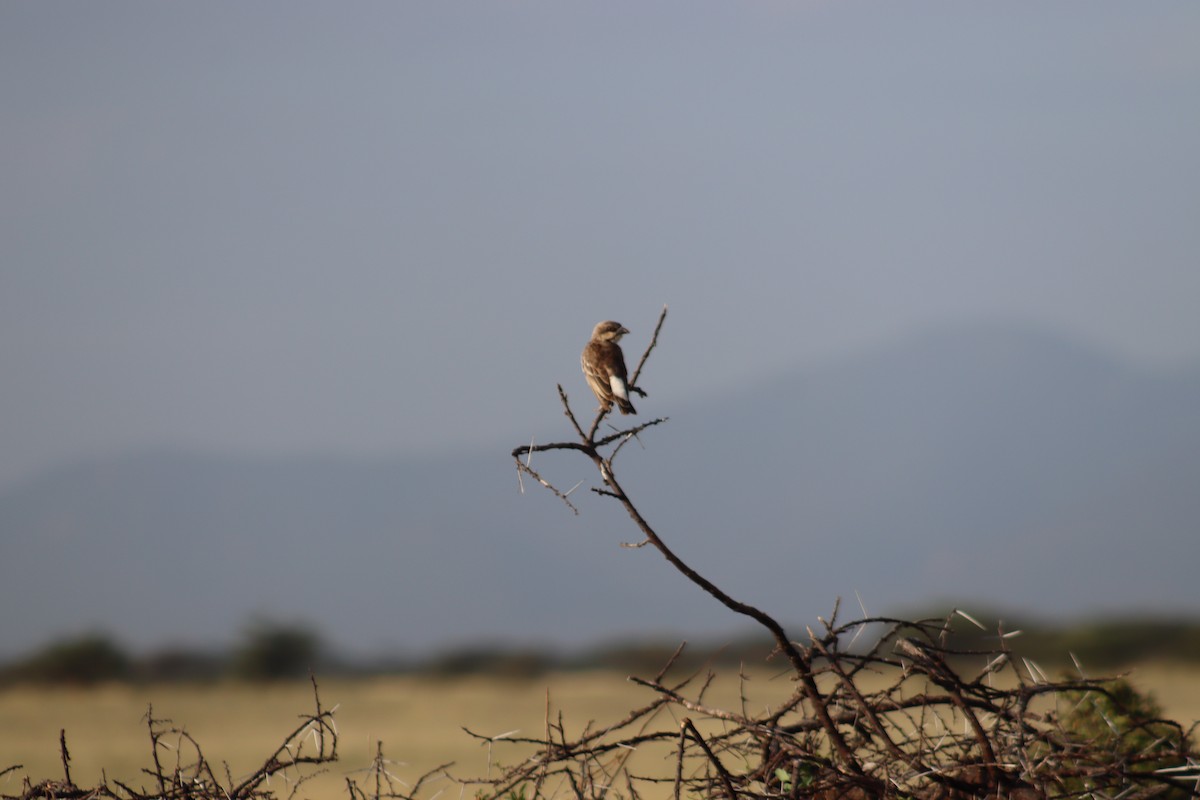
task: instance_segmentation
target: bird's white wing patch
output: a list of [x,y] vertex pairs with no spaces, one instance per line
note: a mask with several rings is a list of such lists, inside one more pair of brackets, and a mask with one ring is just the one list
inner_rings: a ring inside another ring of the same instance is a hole
[[609,381],[613,395],[627,401],[629,400],[628,392],[625,380],[616,375],[611,375]]

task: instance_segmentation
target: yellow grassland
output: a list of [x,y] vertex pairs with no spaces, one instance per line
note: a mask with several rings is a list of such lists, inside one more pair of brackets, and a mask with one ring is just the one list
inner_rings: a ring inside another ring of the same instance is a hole
[[[210,762],[238,777],[256,769],[313,706],[311,684],[296,682],[265,686],[233,683],[204,684],[114,685],[88,689],[15,687],[0,691],[0,769],[19,763],[25,768],[0,777],[0,794],[19,795],[25,775],[34,780],[62,777],[58,743],[60,729],[66,729],[72,777],[78,785],[93,785],[106,776],[138,787],[152,784],[140,770],[151,765],[148,733],[143,718],[152,703],[155,717],[171,719],[198,740]],[[652,693],[611,671],[555,674],[525,681],[470,677],[448,680],[414,677],[321,681],[320,692],[324,706],[337,706],[336,721],[340,737],[340,758],[326,773],[304,785],[298,796],[328,800],[346,797],[346,778],[361,782],[381,739],[395,777],[410,782],[439,763],[456,762],[451,771],[458,777],[485,775],[490,761],[511,764],[525,751],[496,746],[489,757],[489,747],[463,731],[464,726],[489,737],[517,730],[523,736],[540,736],[545,727],[548,694],[553,719],[561,712],[568,736],[577,735],[588,723],[611,724],[652,699]],[[1139,689],[1152,693],[1170,718],[1189,724],[1200,719],[1200,668],[1148,663],[1131,669],[1132,680]],[[743,687],[754,713],[789,696],[794,687],[784,672],[753,671]],[[737,710],[743,689],[734,673],[719,679],[705,699],[712,705]],[[445,790],[444,798],[470,797],[474,794],[444,780],[431,787]],[[272,787],[287,798],[290,787],[278,777]],[[672,727],[669,718],[662,718],[655,726]]]

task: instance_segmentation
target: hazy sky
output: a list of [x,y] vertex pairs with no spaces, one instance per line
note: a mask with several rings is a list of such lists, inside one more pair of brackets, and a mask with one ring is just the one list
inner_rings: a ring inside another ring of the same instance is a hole
[[0,12],[0,487],[77,457],[169,445],[235,452],[387,452],[511,444],[557,418],[555,381],[589,404],[577,354],[596,320],[618,318],[640,351],[663,302],[673,313],[646,388],[665,402],[872,346],[926,325],[985,316],[1038,322],[1133,359],[1168,366],[1200,359],[1200,4],[1192,2],[935,3],[777,2],[249,3],[2,3]]

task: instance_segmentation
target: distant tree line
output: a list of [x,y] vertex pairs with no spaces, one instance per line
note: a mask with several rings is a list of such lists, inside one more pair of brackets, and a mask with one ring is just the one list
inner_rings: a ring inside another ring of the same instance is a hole
[[[237,646],[227,652],[175,647],[136,657],[106,633],[91,633],[56,641],[29,655],[0,666],[0,684],[27,683],[86,685],[112,681],[147,682],[235,680],[268,681],[303,678],[310,674],[347,676],[390,674],[416,674],[448,678],[478,674],[511,679],[535,678],[552,671],[612,670],[630,673],[644,671],[666,661],[679,644],[677,640],[644,640],[607,643],[568,653],[537,647],[507,647],[501,644],[471,645],[436,652],[421,658],[394,657],[355,662],[330,652],[313,626],[257,620],[245,629]],[[1144,661],[1200,662],[1200,619],[1151,617],[1115,619],[1060,625],[990,613],[978,614],[985,621],[1005,619],[1005,630],[1018,639],[1021,654],[1048,667],[1070,665],[1073,658],[1089,669],[1104,670]],[[752,634],[723,641],[692,642],[680,667],[727,667],[761,662],[773,647],[769,637]],[[949,647],[966,653],[994,646],[996,634],[988,635],[960,619],[953,627]],[[911,617],[945,618],[945,610],[931,610]]]
[[[1154,616],[1097,619],[1065,625],[1052,624],[1018,617],[1006,619],[1005,630],[1013,636],[1013,645],[1023,656],[1052,665],[1070,664],[1074,659],[1088,669],[1106,670],[1146,661],[1200,662],[1200,619],[1180,617],[1155,617]],[[960,618],[955,622],[951,646],[960,649],[978,649],[995,644],[995,635],[989,638]],[[984,614],[984,620],[1005,619],[1004,615]]]
[[144,657],[134,657],[106,633],[90,633],[54,642],[30,655],[0,668],[0,683],[39,683],[85,685],[116,681],[198,681],[231,678],[256,681],[268,681],[303,677],[323,667],[320,639],[312,629],[304,625],[257,621],[246,629],[238,646],[228,653],[176,648],[161,650]]

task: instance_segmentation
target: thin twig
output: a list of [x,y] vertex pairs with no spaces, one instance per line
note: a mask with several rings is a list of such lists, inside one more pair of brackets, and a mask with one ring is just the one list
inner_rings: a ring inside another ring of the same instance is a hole
[[643,353],[630,379],[630,384],[636,386],[642,370],[650,354],[656,346],[659,334],[667,316],[668,308],[665,303],[661,312],[653,332],[649,344]]

